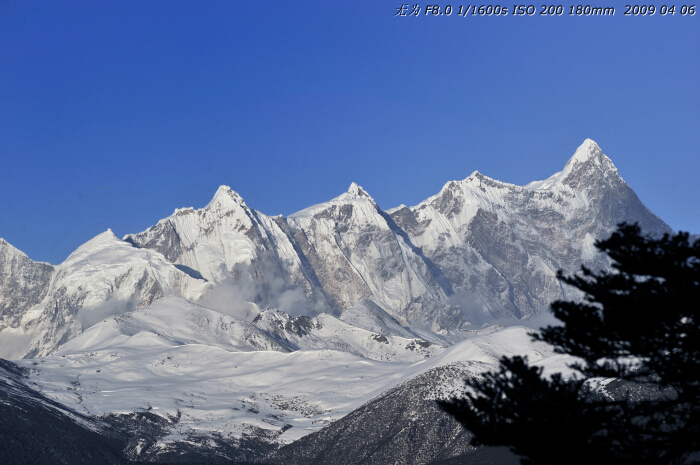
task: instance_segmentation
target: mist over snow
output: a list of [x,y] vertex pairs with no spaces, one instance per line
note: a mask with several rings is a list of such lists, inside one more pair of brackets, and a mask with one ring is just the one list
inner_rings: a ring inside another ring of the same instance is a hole
[[251,301],[255,293],[251,286],[247,286],[240,283],[235,283],[232,278],[227,278],[226,280],[212,285],[202,296],[197,299],[193,299],[193,302],[205,307],[218,311],[222,313],[240,318],[246,321],[250,322],[256,317],[260,310],[256,304]]
[[0,359],[13,360],[21,359],[25,355],[32,338],[32,333],[25,333],[21,331],[11,331],[5,330],[0,333]]
[[80,324],[83,331],[112,316],[130,312],[137,309],[138,304],[138,300],[134,298],[126,299],[114,298],[103,303],[92,307],[84,307],[79,309],[74,317]]
[[477,293],[460,292],[450,295],[446,301],[451,305],[459,307],[465,320],[473,325],[480,326],[491,322],[493,318],[486,305],[481,300]]
[[237,264],[232,271],[221,273],[225,279],[212,284],[198,299],[192,299],[195,303],[244,320],[250,322],[260,313],[261,309],[274,308],[294,316],[304,315],[313,317],[321,313],[330,313],[331,309],[324,300],[310,301],[303,289],[291,286],[288,281],[279,275],[277,269],[273,266],[265,266],[264,263],[254,271],[263,275],[266,279],[262,281],[255,280],[252,275],[253,270],[249,265]]
[[449,304],[460,307],[465,320],[469,322],[471,326],[476,328],[497,325],[508,327],[515,326],[521,326],[538,330],[549,325],[554,326],[558,326],[563,323],[553,316],[550,308],[545,308],[535,314],[527,315],[521,318],[510,316],[498,318],[494,318],[487,308],[480,300],[478,295],[470,294],[454,294],[448,300]]
[[512,327],[516,326],[525,327],[536,330],[540,330],[548,326],[562,326],[563,322],[555,317],[550,310],[545,310],[538,314],[520,319],[512,317],[494,319],[484,324],[491,325],[498,325],[508,327]]
[[323,312],[327,312],[331,310],[321,302],[309,303],[307,302],[307,298],[303,290],[299,288],[285,290],[278,298],[277,301],[278,301],[277,308],[282,311],[294,316],[304,315],[309,316],[315,316]]

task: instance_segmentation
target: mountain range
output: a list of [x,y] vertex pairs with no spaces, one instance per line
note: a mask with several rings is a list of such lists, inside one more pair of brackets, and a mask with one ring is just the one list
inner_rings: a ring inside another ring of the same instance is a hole
[[[5,383],[23,386],[9,403],[26,412],[27,399],[98,435],[121,451],[123,460],[150,461],[219,460],[265,460],[278,463],[334,463],[391,463],[391,456],[405,463],[423,464],[476,453],[468,444],[468,434],[436,408],[433,400],[459,389],[461,379],[494,368],[500,355],[525,353],[548,369],[565,367],[563,359],[541,344],[532,342],[524,327],[504,328],[494,323],[527,321],[544,312],[553,300],[582,297],[556,280],[556,270],[574,274],[582,265],[596,269],[609,267],[608,259],[595,251],[595,240],[609,236],[619,222],[637,222],[648,235],[671,233],[672,229],[643,205],[595,142],[587,138],[558,174],[523,186],[500,182],[475,172],[462,181],[449,181],[440,192],[415,206],[382,210],[365,190],[354,183],[340,196],[288,216],[267,216],[251,208],[230,188],[222,185],[204,209],[181,208],[144,231],[119,238],[109,230],[82,245],[58,266],[34,261],[0,238],[0,357],[12,359],[0,374]],[[371,430],[387,431],[369,452],[361,447]]]

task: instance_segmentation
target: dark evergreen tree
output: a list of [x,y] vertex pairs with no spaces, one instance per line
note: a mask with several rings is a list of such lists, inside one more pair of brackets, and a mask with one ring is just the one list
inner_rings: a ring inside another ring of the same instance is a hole
[[[643,236],[637,225],[621,224],[610,238],[596,243],[596,247],[611,258],[613,270],[595,272],[585,267],[575,276],[558,275],[560,280],[584,292],[583,302],[557,301],[552,304],[552,312],[565,325],[548,327],[532,337],[554,345],[557,351],[579,358],[571,367],[577,371],[578,377],[543,376],[541,368],[530,367],[524,357],[502,358],[499,371],[466,382],[472,391],[464,398],[440,403],[474,434],[473,444],[508,446],[527,464],[614,463],[652,464],[700,462],[700,240],[690,242],[687,232],[656,239]],[[598,388],[604,378],[607,384],[604,392]]]

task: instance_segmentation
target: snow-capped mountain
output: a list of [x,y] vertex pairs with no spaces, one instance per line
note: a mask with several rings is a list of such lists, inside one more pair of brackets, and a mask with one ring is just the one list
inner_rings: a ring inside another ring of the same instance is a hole
[[[290,216],[288,222],[292,230],[298,231],[297,236],[304,238],[301,249],[313,264],[322,287],[338,306],[345,309],[367,297],[394,314],[402,323],[423,324],[437,322],[436,330],[442,329],[445,318],[449,319],[452,327],[458,327],[461,322],[459,318],[453,320],[460,310],[445,305],[446,291],[441,287],[430,266],[416,249],[394,225],[391,220],[362,188],[353,183],[348,192],[328,202],[310,207]],[[409,308],[415,311],[423,318],[410,318]]]
[[[302,285],[305,280],[294,281],[301,264],[293,245],[277,223],[278,218],[272,218],[250,209],[239,195],[227,186],[221,186],[207,206],[197,211],[192,208],[177,209],[174,214],[140,234],[128,235],[123,239],[141,248],[157,250],[169,261],[183,266],[210,281],[221,282],[231,277],[238,278],[244,273],[252,277],[258,286],[256,292],[261,293],[260,299],[265,300],[269,293],[283,290],[284,284]],[[292,283],[287,283],[291,275]]]
[[[167,295],[180,295],[191,298],[197,298],[209,284],[203,279],[196,279],[176,267],[155,251],[137,248],[121,240],[108,230],[82,245],[59,266],[39,268],[42,273],[36,288],[32,302],[37,302],[21,314],[21,318],[13,320],[16,325],[12,328],[16,333],[27,337],[25,351],[27,357],[47,355],[95,323],[110,315],[144,307]],[[24,263],[25,268],[34,269],[41,265]]]
[[272,307],[290,315],[330,315],[370,331],[379,332],[358,320],[349,321],[353,306],[368,301],[394,320],[392,336],[423,339],[440,345],[463,337],[464,331],[503,316],[522,318],[540,313],[554,299],[571,297],[556,279],[556,270],[573,273],[583,264],[594,268],[608,266],[593,246],[596,239],[607,237],[620,221],[639,222],[645,232],[657,235],[672,230],[641,203],[594,141],[586,139],[559,173],[521,187],[497,181],[476,172],[463,180],[450,182],[436,195],[413,207],[400,206],[383,212],[369,194],[354,182],[347,192],[327,202],[309,207],[287,218],[267,216],[248,207],[241,197],[227,186],[220,187],[211,202],[202,209],[182,208],[142,233],[125,236],[121,241],[109,230],[81,246],[60,266],[34,262],[3,240],[0,244],[0,340],[7,342],[3,355],[13,357],[46,355],[106,316],[141,308],[166,295],[179,296],[252,322],[264,307]]
[[[352,457],[347,463],[387,463],[388,456],[419,464],[472,452],[465,445],[465,435],[430,402],[461,386],[460,379],[494,368],[502,355],[525,355],[548,371],[566,369],[566,360],[541,343],[531,341],[526,328],[481,327],[499,317],[527,318],[545,309],[554,298],[577,298],[554,278],[558,268],[570,274],[583,265],[597,269],[609,264],[594,248],[594,240],[607,237],[620,221],[638,222],[646,233],[661,234],[672,230],[644,206],[593,140],[586,140],[558,174],[520,187],[500,182],[475,172],[464,180],[448,182],[439,193],[415,206],[382,210],[367,192],[355,183],[342,195],[289,216],[270,217],[252,209],[229,187],[221,186],[210,203],[201,209],[183,208],[143,232],[119,239],[109,229],[81,246],[58,266],[36,262],[0,239],[0,357],[26,360],[0,368],[0,382],[16,387],[8,404],[17,411],[60,411],[60,429],[82,432],[98,445],[102,436],[122,450],[109,453],[110,460],[182,461],[186,456],[195,461],[259,460],[285,444],[270,460],[282,463],[297,463],[325,454],[331,460]],[[371,452],[349,432],[366,435],[374,428],[382,431]],[[427,438],[419,448],[409,444],[415,435]]]
[[638,222],[646,232],[657,235],[672,230],[641,203],[612,163],[592,140],[586,139],[561,171],[546,180],[518,186],[494,180],[476,172],[462,181],[451,181],[436,195],[414,207],[400,207],[383,212],[369,194],[355,183],[343,194],[327,202],[309,207],[288,217],[268,217],[247,207],[239,195],[222,185],[211,203],[201,210],[180,210],[143,233],[124,237],[135,245],[160,251],[170,261],[197,271],[212,282],[248,280],[254,283],[258,305],[282,307],[282,296],[296,291],[305,300],[296,302],[313,313],[323,310],[337,315],[365,298],[382,307],[404,325],[413,325],[439,332],[455,331],[469,322],[481,324],[497,317],[512,316],[520,318],[539,313],[554,299],[568,297],[556,279],[556,271],[574,272],[583,264],[595,268],[608,266],[606,260],[595,252],[594,241],[608,236],[621,221]]
[[[261,306],[270,306],[298,312],[305,308],[316,314],[320,310],[338,314],[364,298],[371,298],[407,323],[402,314],[403,308],[424,308],[435,315],[425,321],[437,319],[446,311],[451,319],[460,313],[458,309],[445,305],[446,295],[433,276],[428,265],[401,234],[395,232],[391,220],[362,188],[353,183],[347,192],[327,202],[310,207],[286,218],[266,216],[249,208],[238,195],[226,186],[220,187],[212,201],[201,210],[182,209],[140,234],[125,236],[125,240],[138,246],[159,251],[172,262],[198,272],[205,278],[215,283],[230,282],[243,289]],[[297,307],[284,308],[287,301],[297,296]],[[452,325],[456,327],[462,322],[457,318]]]
[[493,317],[512,316],[519,318],[538,313],[556,299],[569,297],[556,279],[557,269],[572,274],[583,264],[591,268],[607,267],[606,258],[597,254],[594,244],[597,239],[607,238],[621,221],[638,222],[645,232],[657,235],[672,231],[667,225],[645,207],[621,177],[611,161],[592,140],[587,139],[576,151],[563,170],[544,181],[533,182],[525,186],[518,186],[497,181],[475,172],[462,181],[450,182],[436,195],[414,207],[400,207],[390,211],[391,217],[446,277],[454,293],[450,302],[460,305],[469,319],[475,322],[486,321]]

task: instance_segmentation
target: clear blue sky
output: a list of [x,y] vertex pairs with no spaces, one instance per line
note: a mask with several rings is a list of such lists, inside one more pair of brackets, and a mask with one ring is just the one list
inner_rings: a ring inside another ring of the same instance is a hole
[[82,243],[110,227],[120,236],[144,230],[180,207],[203,207],[222,183],[241,193],[249,206],[269,215],[288,214],[339,195],[355,180],[384,208],[415,204],[438,192],[446,181],[465,178],[474,170],[517,185],[545,178],[560,169],[586,137],[597,141],[644,203],[674,228],[700,233],[700,14],[644,17],[625,17],[622,4],[613,17],[572,17],[565,14],[560,17],[457,17],[458,2],[451,16],[393,17],[399,2],[318,2],[84,1],[0,1],[0,236],[36,260],[59,263]]

